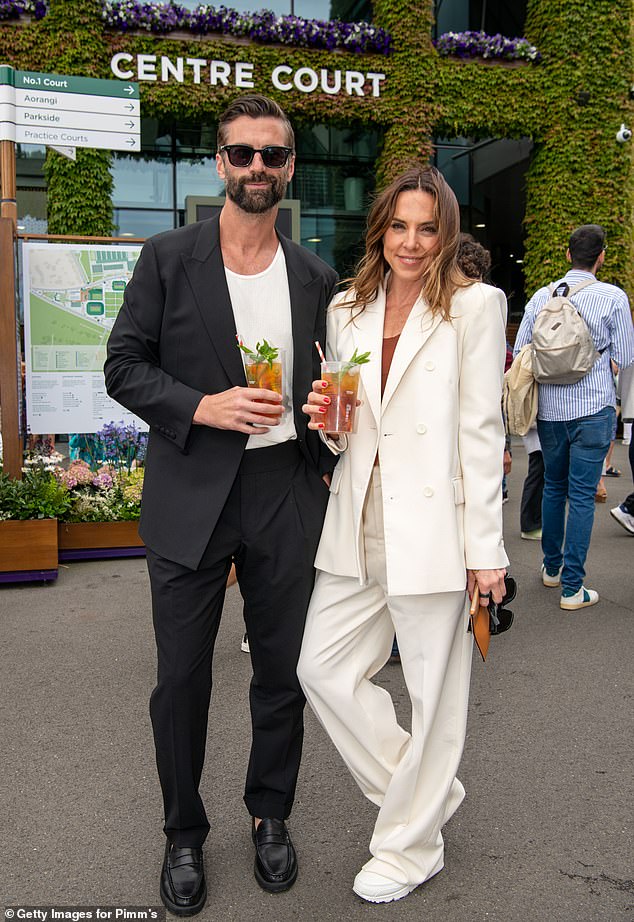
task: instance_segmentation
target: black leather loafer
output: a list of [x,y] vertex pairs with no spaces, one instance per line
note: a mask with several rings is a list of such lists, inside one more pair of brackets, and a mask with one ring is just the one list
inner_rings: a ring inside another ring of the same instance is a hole
[[296,853],[284,821],[276,818],[263,818],[256,830],[253,819],[252,836],[256,850],[255,866],[254,871],[257,882],[265,890],[269,892],[281,892],[289,889],[295,882],[298,870]]
[[207,893],[201,848],[181,847],[175,846],[167,841],[160,883],[160,894],[162,902],[171,913],[178,916],[192,916],[200,912],[206,901]]

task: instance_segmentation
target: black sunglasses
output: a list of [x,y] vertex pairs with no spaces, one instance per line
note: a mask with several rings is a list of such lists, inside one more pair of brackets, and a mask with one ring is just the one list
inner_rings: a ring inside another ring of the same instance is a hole
[[504,607],[514,600],[516,596],[517,588],[516,581],[511,577],[507,575],[504,577],[505,587],[505,593],[501,603],[496,603],[491,599],[488,606],[489,618],[489,630],[491,635],[501,634],[509,629],[513,623],[514,615],[512,611]]
[[289,157],[293,152],[293,148],[282,146],[268,146],[261,149],[256,149],[248,145],[238,144],[228,144],[220,147],[218,152],[226,152],[230,163],[233,167],[244,168],[250,166],[256,153],[260,154],[265,167],[271,169],[279,169],[285,166]]

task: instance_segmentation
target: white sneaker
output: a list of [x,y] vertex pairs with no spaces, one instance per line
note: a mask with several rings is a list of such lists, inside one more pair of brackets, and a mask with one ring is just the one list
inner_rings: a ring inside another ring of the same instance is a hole
[[541,572],[543,585],[550,588],[559,587],[561,582],[561,573],[564,566],[560,567],[556,575],[551,575],[546,571],[546,567],[542,563]]
[[577,610],[594,605],[599,601],[599,594],[595,590],[587,589],[582,585],[576,594],[569,596],[562,595],[560,599],[560,608],[566,610]]
[[250,653],[250,648],[248,638],[248,634],[244,633],[241,643],[241,651],[243,652]]
[[403,884],[380,874],[362,869],[356,876],[353,885],[353,892],[367,901],[375,903],[384,903],[400,899],[406,896],[416,888],[419,884]]
[[615,520],[630,534],[634,535],[634,516],[625,511],[620,505],[610,510],[610,513]]

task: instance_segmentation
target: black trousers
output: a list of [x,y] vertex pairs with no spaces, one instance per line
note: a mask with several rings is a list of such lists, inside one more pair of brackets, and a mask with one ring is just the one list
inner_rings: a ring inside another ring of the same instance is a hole
[[164,799],[166,836],[178,846],[197,847],[204,841],[210,828],[199,789],[204,760],[212,679],[212,657],[224,600],[226,579],[233,559],[243,600],[253,671],[250,692],[252,743],[243,800],[252,816],[286,818],[292,809],[302,749],[304,696],[295,673],[314,576],[313,564],[329,493],[318,472],[307,464],[294,441],[277,446],[246,451],[239,471],[199,568],[194,571],[147,551],[147,558],[152,592],[153,616],[158,656],[158,677],[150,703],[158,770]]
[[521,531],[526,532],[542,528],[542,498],[544,486],[544,465],[541,449],[530,453],[528,457],[528,471],[523,486],[520,510],[520,523]]

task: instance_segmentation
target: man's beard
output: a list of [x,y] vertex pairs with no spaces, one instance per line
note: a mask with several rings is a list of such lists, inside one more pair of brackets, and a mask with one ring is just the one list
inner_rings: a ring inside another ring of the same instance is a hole
[[[273,176],[263,173],[252,173],[248,176],[241,177],[226,175],[226,194],[237,206],[247,213],[260,214],[268,212],[283,199],[288,182],[285,176],[285,171],[280,171],[279,175]],[[262,189],[247,189],[246,184],[254,182],[266,182],[268,186]]]

